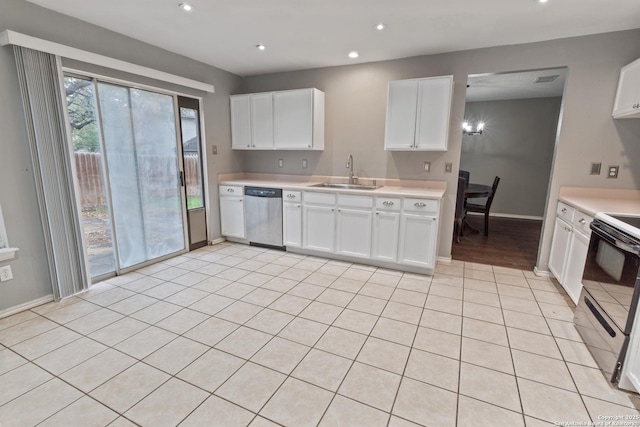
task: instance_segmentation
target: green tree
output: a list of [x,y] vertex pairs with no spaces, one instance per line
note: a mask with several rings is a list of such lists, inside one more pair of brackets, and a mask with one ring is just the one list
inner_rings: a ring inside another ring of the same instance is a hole
[[68,76],[65,79],[65,86],[69,118],[71,129],[74,151],[78,151],[95,152],[100,150],[100,140],[96,118],[94,86],[92,81]]

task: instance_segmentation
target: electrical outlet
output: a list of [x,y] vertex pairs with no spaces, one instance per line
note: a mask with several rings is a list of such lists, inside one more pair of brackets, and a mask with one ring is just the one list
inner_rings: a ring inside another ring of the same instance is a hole
[[307,159],[302,159],[302,168],[305,169],[306,169],[308,164]]
[[10,265],[6,265],[8,266],[4,266],[0,267],[0,282],[9,281],[7,280],[12,280],[13,278],[11,267]]
[[600,175],[601,173],[601,163],[591,163],[590,175]]
[[431,162],[426,162],[425,160],[424,165],[424,172],[430,172],[431,164]]
[[608,169],[608,173],[607,178],[615,179],[618,177],[619,167],[619,166],[615,165],[617,166],[609,166]]
[[444,172],[447,173],[452,173],[452,163],[445,163],[445,168]]
[[212,153],[213,155],[217,155],[218,154],[217,145],[213,145],[212,148]]
[[283,159],[279,159],[278,162],[278,166],[279,168],[283,168],[284,164],[284,160]]

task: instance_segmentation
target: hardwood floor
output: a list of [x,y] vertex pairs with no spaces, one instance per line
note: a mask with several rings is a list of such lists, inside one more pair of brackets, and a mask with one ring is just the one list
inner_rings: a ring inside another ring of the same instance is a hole
[[452,259],[457,260],[529,270],[532,270],[536,264],[542,221],[491,217],[489,221],[489,236],[485,237],[483,233],[483,216],[477,215],[468,215],[468,223],[481,232],[473,232],[466,227],[459,243],[453,242],[452,249]]

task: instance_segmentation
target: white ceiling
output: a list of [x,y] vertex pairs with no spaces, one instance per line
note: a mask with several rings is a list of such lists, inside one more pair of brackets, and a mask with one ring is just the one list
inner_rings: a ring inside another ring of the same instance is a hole
[[[531,42],[636,28],[640,27],[640,0],[550,0],[544,4],[531,0],[319,0],[27,0],[33,3],[69,15],[240,75],[246,75],[375,61],[485,47]],[[194,6],[193,12],[186,13],[177,6],[180,1],[187,1]],[[379,22],[387,23],[387,29],[378,33],[373,26]],[[361,54],[357,60],[349,59],[346,54],[355,49]],[[255,47],[259,42],[267,46],[266,51],[258,51]]]
[[[466,96],[466,102],[520,99],[562,96],[566,77],[566,68],[559,68],[557,69],[550,69],[520,72],[496,74],[488,74],[470,75],[467,82],[468,86]],[[548,77],[551,76],[557,76],[553,81],[536,83],[536,80],[540,77]]]

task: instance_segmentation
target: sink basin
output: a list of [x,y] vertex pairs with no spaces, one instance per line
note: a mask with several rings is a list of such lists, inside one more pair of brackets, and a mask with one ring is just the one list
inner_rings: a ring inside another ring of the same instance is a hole
[[380,187],[376,186],[366,185],[354,184],[350,184],[328,183],[322,183],[313,185],[309,187],[314,187],[333,188],[342,189],[363,190],[374,190]]

